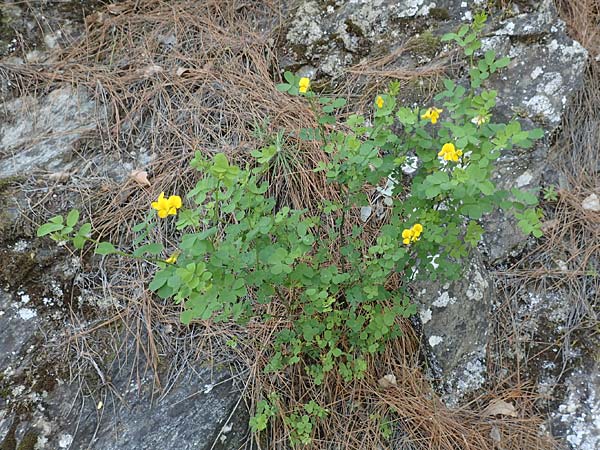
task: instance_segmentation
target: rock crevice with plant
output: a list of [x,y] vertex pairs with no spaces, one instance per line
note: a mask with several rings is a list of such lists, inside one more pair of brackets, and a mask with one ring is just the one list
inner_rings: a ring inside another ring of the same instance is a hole
[[[347,105],[346,99],[317,94],[311,87],[310,79],[287,72],[279,90],[305,99],[315,116],[316,126],[291,137],[319,143],[330,158],[307,170],[321,171],[338,193],[338,200],[324,200],[308,211],[279,205],[269,194],[268,172],[279,156],[276,145],[254,150],[252,163],[244,167],[236,166],[222,152],[208,158],[198,151],[190,164],[202,174],[197,185],[183,196],[160,194],[146,220],[133,228],[137,235],[134,251],[119,250],[111,243],[94,241],[91,224],[78,225],[80,212],[73,210],[65,219],[59,215],[40,227],[37,235],[70,242],[81,250],[89,241],[100,255],[114,254],[144,259],[156,265],[156,272],[149,288],[159,296],[181,305],[181,320],[185,325],[197,321],[250,323],[255,321],[277,324],[273,342],[263,344],[269,361],[262,369],[268,373],[283,373],[291,367],[300,368],[317,387],[329,377],[341,377],[348,382],[364,377],[368,359],[381,352],[389,341],[401,338],[403,321],[417,313],[410,286],[423,280],[452,281],[464,275],[469,256],[481,240],[484,230],[479,221],[498,207],[514,214],[523,233],[541,236],[536,193],[518,189],[500,190],[492,180],[495,163],[508,149],[529,147],[544,134],[540,129],[523,129],[517,119],[497,124],[492,113],[499,93],[482,87],[483,79],[509,65],[509,57],[498,58],[493,50],[481,51],[480,36],[486,17],[480,13],[472,23],[442,37],[442,41],[455,41],[471,61],[467,87],[446,79],[433,104],[411,107],[397,104],[400,84],[393,82],[373,99],[371,116],[336,114]],[[300,410],[284,411],[279,406],[276,392],[270,392],[259,405],[249,425],[258,433],[265,430],[271,417],[280,417],[288,428],[291,444],[309,444],[321,419],[328,414],[327,407],[308,397]],[[170,249],[149,239],[160,220],[175,221],[181,237]],[[374,221],[368,191],[375,187],[385,196],[379,220]]]

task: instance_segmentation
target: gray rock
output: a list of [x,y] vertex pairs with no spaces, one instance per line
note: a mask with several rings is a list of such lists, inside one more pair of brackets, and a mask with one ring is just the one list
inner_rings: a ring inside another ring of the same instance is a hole
[[443,285],[439,283],[429,283],[417,287],[417,300],[420,305],[419,313],[425,338],[433,356],[441,371],[442,381],[452,395],[448,397],[448,403],[457,403],[458,399],[481,387],[485,379],[485,350],[487,343],[489,322],[494,296],[493,286],[482,263],[475,258],[461,280]]
[[297,59],[315,64],[322,74],[334,77],[341,75],[344,69],[369,53],[374,46],[390,41],[395,41],[408,30],[399,23],[404,20],[416,17],[426,18],[434,8],[446,10],[446,5],[456,15],[460,9],[459,2],[448,1],[434,2],[426,0],[405,0],[400,2],[391,0],[362,0],[358,1],[348,0],[336,1],[333,5],[310,0],[301,3],[296,10],[286,37],[290,45],[295,51]]
[[39,318],[36,309],[29,301],[29,296],[26,294],[21,295],[18,301],[15,301],[12,295],[0,289],[0,370],[6,372],[4,376],[14,371],[15,364],[18,362],[18,356],[22,351],[24,346],[31,338],[35,333],[39,324]]
[[[485,86],[498,91],[498,103],[495,113],[503,121],[518,115],[524,129],[540,127],[546,132],[546,138],[539,142],[531,149],[516,149],[503,155],[498,161],[495,180],[501,188],[508,189],[515,187],[528,190],[537,188],[547,167],[550,136],[558,126],[572,94],[580,88],[583,82],[588,53],[579,43],[566,36],[564,23],[558,17],[552,1],[543,0],[534,12],[518,15],[499,23],[491,35],[483,39],[483,51],[494,49],[499,56],[511,56],[512,63],[497,75],[492,76]],[[520,251],[527,239],[520,231],[512,215],[499,211],[485,219],[487,233],[484,237],[487,254],[490,261],[498,261]]]
[[77,386],[63,385],[45,400],[44,418],[38,418],[37,423],[45,423],[50,432],[45,434],[47,441],[45,448],[60,448],[60,439],[68,435],[73,444],[69,448],[103,450],[143,450],[147,449],[182,450],[219,450],[243,448],[247,432],[248,416],[238,390],[232,383],[230,373],[224,370],[212,370],[208,368],[199,368],[188,372],[163,396],[154,399],[152,376],[143,376],[139,383],[130,382],[130,371],[122,370],[113,381],[119,392],[120,399],[111,394],[99,410],[97,401],[85,398],[83,410],[75,417],[70,409],[70,404],[77,395]]
[[0,123],[0,178],[31,173],[35,169],[50,171],[67,171],[74,165],[71,160],[74,144],[84,135],[96,129],[96,112],[95,104],[83,90],[78,90],[68,87],[62,87],[51,92],[46,96],[40,97],[24,96],[6,103],[3,109],[4,118]]
[[565,439],[572,449],[583,450],[595,450],[600,448],[600,366],[596,360],[591,368],[579,368],[571,373],[564,383],[565,393],[556,411],[552,412],[551,421],[553,433]]
[[509,110],[505,115],[518,114],[529,118],[540,124],[549,131],[554,130],[558,125],[569,98],[582,84],[585,65],[588,57],[587,51],[577,42],[566,36],[564,23],[559,19],[553,3],[549,0],[543,0],[535,12],[519,15],[499,23],[493,34],[482,41],[482,50],[494,49],[500,56],[509,56],[512,60],[511,65],[498,76],[491,78],[490,87],[498,90],[499,108]]

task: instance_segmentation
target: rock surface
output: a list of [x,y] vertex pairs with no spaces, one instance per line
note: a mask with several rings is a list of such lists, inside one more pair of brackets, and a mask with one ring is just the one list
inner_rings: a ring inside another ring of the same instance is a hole
[[464,278],[456,282],[443,284],[433,283],[417,287],[416,297],[420,305],[419,315],[422,323],[424,336],[441,371],[439,375],[447,393],[446,399],[449,404],[456,405],[460,399],[482,387],[486,379],[485,356],[489,330],[490,317],[494,298],[494,289],[486,270],[478,259],[474,259],[465,274]]
[[96,105],[83,90],[78,90],[68,87],[64,87],[52,91],[47,96],[39,97],[23,96],[4,104],[4,116],[0,126],[0,179],[16,175],[28,174],[37,169],[52,172],[66,172],[73,167],[73,145],[83,136],[96,130]]
[[[235,449],[244,446],[248,417],[227,371],[213,371],[202,367],[187,371],[164,397],[153,398],[153,379],[146,377],[131,385],[128,369],[111,371],[111,386],[122,396],[123,403],[114,397],[82,398],[75,411],[70,408],[79,388],[66,382],[65,367],[49,368],[41,364],[60,360],[48,350],[65,338],[60,330],[71,325],[65,319],[69,296],[65,289],[78,269],[61,275],[51,269],[77,265],[68,256],[52,254],[41,257],[43,263],[28,276],[0,289],[0,440],[14,431],[16,441],[36,440],[38,448],[141,449]],[[571,94],[581,85],[587,53],[578,43],[568,38],[550,0],[539,2],[518,2],[508,19],[491,18],[483,47],[514,58],[511,65],[487,83],[499,92],[498,116],[505,117],[520,116],[525,128],[540,126],[546,131],[547,139],[532,149],[503,155],[497,176],[502,187],[535,188],[546,170],[549,136],[556,130]],[[331,2],[309,0],[297,2],[286,38],[292,53],[289,65],[310,76],[340,77],[348,66],[391,50],[411,37],[428,33],[432,46],[420,55],[404,55],[397,63],[414,66],[431,59],[441,48],[437,37],[472,19],[472,8],[483,5],[486,1],[430,0],[338,0]],[[490,335],[489,318],[498,302],[485,264],[518,254],[525,240],[502,212],[487,222],[488,235],[483,256],[474,258],[464,279],[453,284],[424,286],[418,290],[425,339],[440,370],[448,404],[458,405],[486,382],[486,343]],[[97,108],[86,92],[65,85],[39,97],[23,96],[4,103],[0,118],[0,179],[35,172],[66,172],[84,166],[76,154],[78,141],[96,131]],[[600,447],[600,377],[597,363],[583,363],[576,351],[568,361],[572,366],[563,386],[557,373],[562,373],[560,364],[547,355],[538,368],[540,385],[559,400],[550,425],[574,449],[591,450]],[[541,297],[527,293],[520,300],[518,338],[534,341],[542,336],[548,341],[559,339],[568,319],[569,310],[555,292]],[[16,2],[5,2],[0,11],[0,19],[8,17],[16,30],[32,34],[23,59],[34,62],[45,59],[38,48],[58,46],[65,36],[45,28],[40,35]],[[4,247],[13,246],[3,259],[24,264],[32,258],[39,265],[41,256],[29,257],[31,242],[11,239]],[[100,157],[93,162],[115,178],[122,178],[138,164],[109,161]],[[1,55],[14,54],[18,46],[17,33],[0,32]],[[597,197],[585,202],[589,211],[597,211]],[[17,222],[13,213],[9,229]]]
[[[77,396],[76,387],[64,385],[55,390],[47,400],[47,411],[37,419],[37,423],[43,423],[50,432],[42,435],[47,440],[46,448],[65,448],[99,450],[175,449],[188,450],[221,450],[242,448],[246,438],[248,418],[238,390],[233,384],[229,372],[199,367],[195,371],[190,370],[175,383],[165,396],[157,397],[157,393],[153,391],[153,378],[145,375],[137,382],[130,381],[130,370],[119,370],[112,382],[120,394],[120,398],[112,395],[98,397],[95,401],[86,397],[83,407],[74,414],[70,405]],[[70,446],[61,445],[61,439],[68,439]]]

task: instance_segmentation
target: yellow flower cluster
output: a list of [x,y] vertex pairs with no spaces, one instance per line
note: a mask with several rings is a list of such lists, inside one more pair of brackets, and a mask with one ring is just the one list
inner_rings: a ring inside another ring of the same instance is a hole
[[440,115],[443,111],[442,109],[438,109],[438,108],[433,107],[428,109],[427,109],[425,113],[421,116],[422,119],[431,120],[431,123],[434,124],[437,122]]
[[384,105],[384,100],[381,96],[377,96],[376,100],[376,104],[379,109],[381,109]]
[[156,210],[160,218],[165,218],[169,215],[173,215],[177,214],[177,210],[182,207],[182,201],[180,196],[174,195],[170,196],[167,200],[163,191],[161,193],[156,201],[151,203],[152,208]]
[[402,233],[403,242],[405,245],[409,245],[413,242],[417,241],[420,237],[420,236],[423,231],[423,226],[418,223],[408,229],[404,229]]
[[438,156],[443,158],[444,160],[449,161],[457,162],[459,158],[463,154],[462,150],[456,149],[454,143],[447,143],[443,145],[441,150],[438,154]]
[[310,82],[309,78],[305,77],[301,77],[303,78],[300,78],[298,86],[299,86],[299,92],[302,93],[306,93],[308,90],[310,86]]

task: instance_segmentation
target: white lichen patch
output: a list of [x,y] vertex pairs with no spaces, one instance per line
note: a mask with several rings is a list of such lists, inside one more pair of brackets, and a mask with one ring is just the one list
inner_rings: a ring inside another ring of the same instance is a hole
[[572,374],[566,381],[567,393],[563,401],[552,419],[561,423],[566,429],[566,440],[573,449],[584,450],[595,450],[600,448],[600,396],[598,391],[600,387],[600,375],[597,371],[591,375],[579,369]]
[[432,310],[429,308],[425,308],[427,309],[421,309],[419,313],[419,314],[422,324],[425,324],[429,322],[432,318]]
[[552,122],[558,122],[560,119],[560,112],[554,106],[548,97],[548,96],[541,94],[537,94],[524,102],[524,104],[533,115],[541,115],[546,117]]
[[450,303],[450,305],[455,303],[456,299],[457,298],[451,297],[450,298],[449,292],[445,291],[431,304],[434,306],[441,308],[447,307]]
[[60,448],[69,448],[71,445],[73,441],[73,436],[69,434],[60,434],[58,444]]
[[535,67],[531,73],[531,78],[535,80],[535,79],[539,78],[537,77],[543,73],[543,71],[542,67],[538,66],[536,67]]
[[403,165],[402,164],[401,169],[405,174],[409,175],[415,172],[418,168],[418,157],[414,156],[407,156],[405,161]]
[[[411,17],[417,15],[420,11],[421,7],[423,6],[424,0],[407,0],[403,2],[399,2],[398,6],[397,17]],[[426,9],[429,11],[430,7]]]
[[448,393],[443,398],[444,402],[451,407],[455,407],[459,405],[462,398],[478,390],[484,385],[486,378],[485,349],[470,354],[466,362],[449,376],[446,383],[446,389]]
[[518,177],[515,181],[516,185],[520,188],[529,185],[533,179],[533,175],[530,171],[526,171]]
[[30,244],[28,241],[24,240],[20,240],[16,242],[11,246],[11,247],[13,251],[18,252],[23,252],[29,249]]
[[546,95],[551,96],[556,94],[564,85],[563,79],[560,73],[554,72],[556,73],[548,73],[544,74],[543,79],[543,90]]
[[485,292],[489,286],[488,282],[477,269],[473,269],[471,273],[471,282],[465,293],[468,299],[472,301],[481,301],[484,297]]
[[19,308],[17,312],[18,316],[23,320],[27,321],[37,317],[37,313],[34,309],[28,308]]
[[433,347],[437,346],[438,345],[442,342],[443,342],[443,338],[441,336],[433,335],[429,337],[428,341],[430,346]]
[[321,10],[318,4],[313,1],[309,1],[300,6],[289,30],[286,38],[292,43],[304,45],[311,45],[323,38],[325,34],[324,30],[320,27],[319,23],[323,18]]
[[486,369],[483,360],[480,358],[476,358],[466,364],[461,376],[458,379],[457,386],[459,393],[465,394],[480,388],[485,382],[485,377]]

